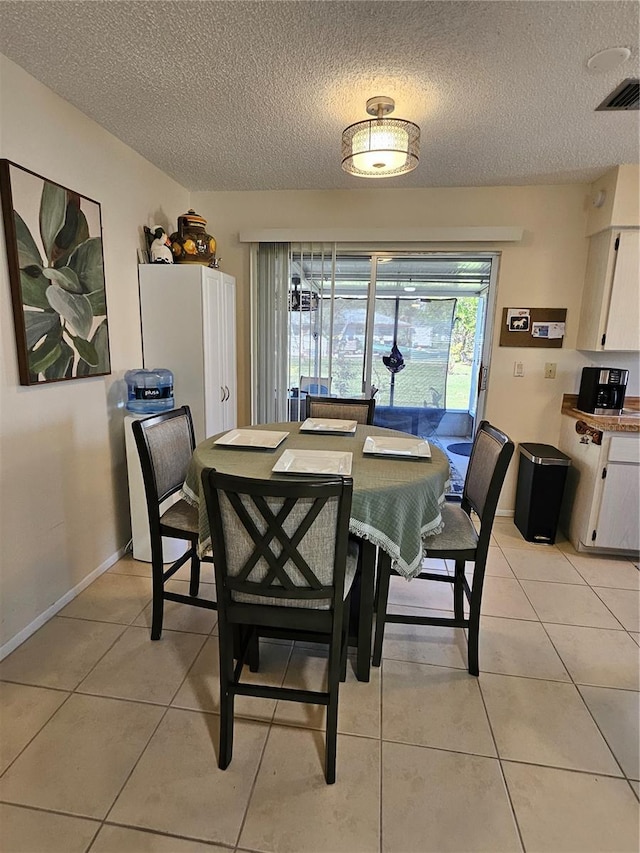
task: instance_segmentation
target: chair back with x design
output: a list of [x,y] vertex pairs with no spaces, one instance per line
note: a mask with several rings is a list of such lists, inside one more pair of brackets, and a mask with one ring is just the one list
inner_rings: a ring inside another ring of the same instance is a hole
[[[219,766],[226,769],[232,756],[234,697],[239,694],[327,705],[327,724],[325,774],[327,782],[334,782],[337,733],[337,709],[339,680],[346,667],[349,602],[348,595],[357,567],[357,551],[350,548],[348,530],[353,485],[350,477],[300,481],[256,480],[204,469],[202,479],[215,556],[220,666],[220,714],[221,718]],[[259,669],[259,637],[314,638],[329,645],[327,690],[314,691],[264,685],[240,680],[246,657],[253,672]]]
[[216,556],[216,571],[220,573],[218,598],[226,596],[228,604],[239,602],[294,607],[329,609],[335,597],[341,603],[343,595],[348,526],[348,516],[339,513],[341,493],[351,485],[341,480],[292,482],[262,481],[215,472],[215,489],[210,496],[213,509],[212,539]]

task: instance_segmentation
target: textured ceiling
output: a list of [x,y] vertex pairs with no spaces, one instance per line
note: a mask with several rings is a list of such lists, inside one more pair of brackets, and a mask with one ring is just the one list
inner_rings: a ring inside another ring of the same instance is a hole
[[[307,0],[303,2],[220,0],[197,2],[2,0],[0,7],[0,51],[190,190],[316,189],[537,184],[593,180],[614,164],[638,162],[640,112],[594,112],[595,107],[626,77],[639,77],[639,3],[635,0],[534,2],[530,0],[413,2]],[[340,168],[340,131],[349,124],[366,118],[365,100],[380,93],[396,100],[396,115],[418,123],[422,128],[421,163],[413,173],[377,183],[347,175]],[[628,46],[633,56],[616,70],[598,74],[587,71],[586,60],[594,53],[611,46]]]

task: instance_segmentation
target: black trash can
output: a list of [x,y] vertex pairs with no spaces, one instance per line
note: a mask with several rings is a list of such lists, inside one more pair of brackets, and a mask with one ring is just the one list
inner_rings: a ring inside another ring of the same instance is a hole
[[553,544],[555,540],[563,494],[570,458],[553,446],[536,443],[521,443],[519,447],[519,465],[514,522],[526,541]]

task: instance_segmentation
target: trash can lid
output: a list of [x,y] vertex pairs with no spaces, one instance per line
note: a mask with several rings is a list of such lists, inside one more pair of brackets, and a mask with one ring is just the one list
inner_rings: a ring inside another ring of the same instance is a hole
[[522,443],[518,445],[520,453],[535,464],[542,465],[568,466],[572,463],[570,457],[551,445],[539,443]]

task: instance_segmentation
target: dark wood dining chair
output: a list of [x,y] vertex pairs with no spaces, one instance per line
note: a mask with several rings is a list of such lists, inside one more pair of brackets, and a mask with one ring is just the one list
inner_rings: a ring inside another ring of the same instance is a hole
[[320,396],[308,396],[306,400],[306,416],[313,418],[329,418],[353,420],[360,424],[373,424],[375,409],[375,398],[344,398]]
[[[380,666],[385,624],[394,623],[459,627],[468,629],[468,669],[470,674],[479,676],[478,648],[481,601],[489,543],[498,500],[515,445],[507,436],[486,421],[481,421],[474,441],[460,504],[447,502],[442,506],[443,531],[424,540],[425,557],[454,560],[455,571],[453,576],[423,571],[416,578],[451,583],[453,592],[453,617],[420,616],[387,612],[390,576],[397,573],[391,568],[390,559],[381,550],[378,569],[376,620],[373,659],[373,666]],[[474,563],[471,586],[465,574],[466,560]],[[472,510],[479,517],[479,532],[471,517]],[[469,608],[468,618],[464,614],[465,597]]]
[[[235,696],[241,695],[326,705],[326,731],[325,777],[328,784],[335,782],[339,682],[346,674],[349,604],[349,593],[357,567],[358,549],[347,537],[353,485],[351,477],[286,482],[244,478],[206,469],[202,473],[202,482],[212,535],[218,603],[220,695],[220,738],[218,766],[225,770],[232,759]],[[247,660],[252,671],[259,670],[259,638],[265,636],[313,639],[329,644],[328,685],[324,692],[262,685],[242,681],[242,670]]]
[[[132,429],[140,460],[148,513],[152,563],[152,585],[153,591],[151,640],[159,640],[162,632],[164,601],[168,600],[216,610],[216,602],[198,597],[200,581],[200,560],[198,554],[199,524],[198,509],[180,498],[163,511],[161,505],[182,488],[189,463],[195,447],[195,436],[191,413],[188,405],[132,422]],[[191,564],[189,596],[168,591],[165,584],[188,560]],[[165,570],[162,537],[185,540],[186,551]]]

